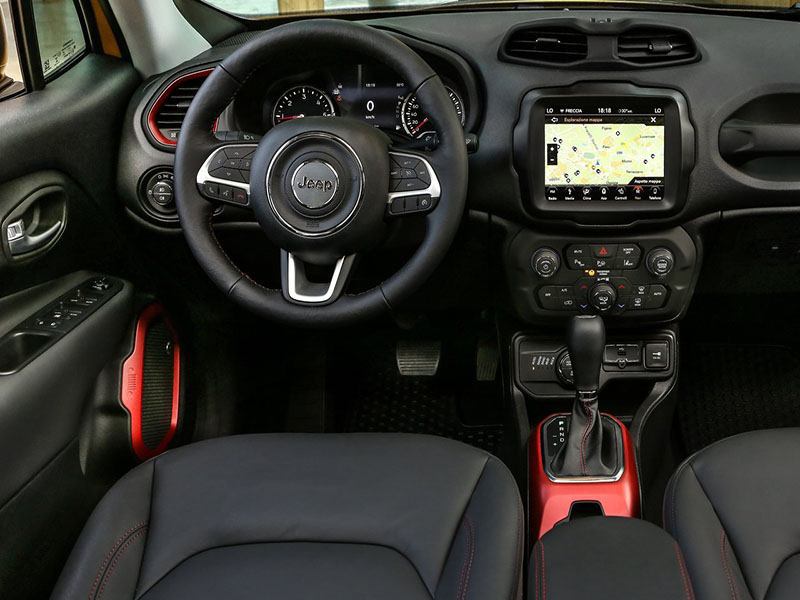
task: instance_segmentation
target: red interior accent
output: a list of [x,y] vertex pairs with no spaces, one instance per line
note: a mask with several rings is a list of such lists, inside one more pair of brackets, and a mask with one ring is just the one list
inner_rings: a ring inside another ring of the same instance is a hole
[[[182,83],[189,80],[208,77],[214,69],[210,68],[182,75],[171,81],[165,89],[159,95],[149,110],[147,116],[147,120],[148,128],[153,137],[161,144],[173,147],[177,145],[177,141],[168,138],[162,134],[156,122],[156,116],[158,112],[174,90]],[[218,120],[214,124],[213,131],[216,132]]]
[[556,415],[552,415],[539,424],[529,446],[531,476],[530,483],[530,501],[531,505],[530,518],[531,535],[537,540],[558,523],[568,516],[573,503],[579,501],[596,501],[602,506],[604,515],[609,516],[638,517],[640,512],[640,495],[637,471],[632,441],[627,428],[613,416],[607,415],[619,424],[622,432],[624,471],[620,479],[614,482],[580,483],[557,483],[550,480],[544,471],[542,455],[542,434],[543,424]]
[[[161,305],[156,303],[148,305],[139,316],[136,327],[133,350],[122,366],[121,387],[121,402],[130,415],[130,430],[132,447],[139,460],[145,460],[165,451],[174,437],[178,423],[180,391],[181,352],[177,337]],[[144,442],[142,432],[142,404],[145,339],[150,324],[159,316],[163,317],[174,338],[172,406],[170,425],[168,431],[156,448],[150,448]]]

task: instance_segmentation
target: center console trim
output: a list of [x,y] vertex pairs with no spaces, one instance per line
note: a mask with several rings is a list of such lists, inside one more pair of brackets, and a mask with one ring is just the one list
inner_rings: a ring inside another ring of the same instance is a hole
[[574,504],[580,502],[594,502],[600,505],[604,516],[638,517],[641,510],[641,496],[635,452],[630,434],[625,426],[617,418],[604,413],[603,417],[615,421],[620,428],[623,448],[623,473],[617,481],[552,482],[545,472],[542,451],[542,436],[543,424],[565,413],[551,415],[538,424],[529,443],[529,461],[530,475],[529,501],[530,529],[533,539],[537,540],[559,523],[567,519]]
[[[609,476],[558,476],[553,474],[551,466],[547,458],[547,453],[544,446],[545,442],[544,437],[540,436],[543,468],[549,480],[555,483],[568,483],[587,484],[619,481],[625,472],[625,463],[624,459],[620,461],[615,472]],[[604,415],[602,418],[609,420],[616,425],[616,432],[615,441],[617,448],[618,456],[624,456],[624,449],[622,441],[621,427],[619,426],[619,422]],[[564,415],[554,415],[541,423],[541,428],[544,432],[550,424]]]

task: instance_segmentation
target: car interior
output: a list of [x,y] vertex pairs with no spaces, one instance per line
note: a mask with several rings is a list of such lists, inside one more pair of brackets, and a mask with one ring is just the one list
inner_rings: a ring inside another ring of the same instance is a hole
[[800,4],[776,0],[0,0],[0,468],[0,599],[549,600],[778,600],[797,598],[800,585],[800,318]]

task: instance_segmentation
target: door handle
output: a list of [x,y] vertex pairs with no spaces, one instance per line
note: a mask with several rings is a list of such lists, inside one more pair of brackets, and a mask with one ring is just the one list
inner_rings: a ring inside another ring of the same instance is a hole
[[[14,202],[13,206],[0,220],[0,242],[4,254],[9,261],[28,260],[39,256],[55,246],[65,231],[68,222],[67,215],[67,207],[68,199],[66,189],[58,183],[40,186],[30,191],[23,189],[16,193],[10,193],[8,199],[0,197],[0,205],[4,199],[10,204]],[[13,200],[17,195],[23,198],[20,200]]]
[[63,225],[63,221],[59,220],[41,232],[33,234],[27,232],[24,220],[20,219],[10,223],[7,227],[7,239],[11,255],[16,256],[29,253],[37,250],[45,246],[59,235]]

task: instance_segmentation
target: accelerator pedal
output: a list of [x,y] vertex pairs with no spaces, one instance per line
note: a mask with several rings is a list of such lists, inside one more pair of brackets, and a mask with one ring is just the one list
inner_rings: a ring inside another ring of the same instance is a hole
[[476,380],[480,382],[491,382],[496,379],[499,362],[499,353],[496,340],[492,338],[479,341],[476,354]]

